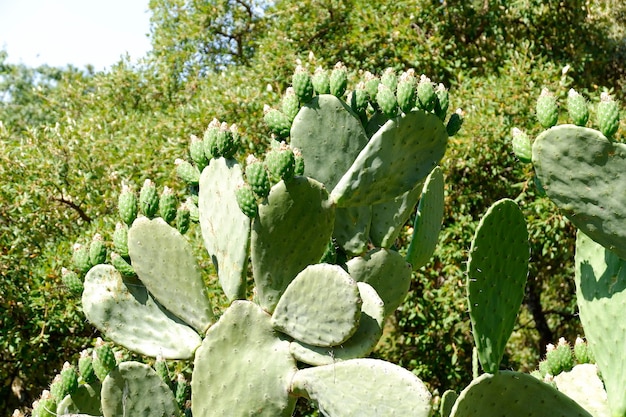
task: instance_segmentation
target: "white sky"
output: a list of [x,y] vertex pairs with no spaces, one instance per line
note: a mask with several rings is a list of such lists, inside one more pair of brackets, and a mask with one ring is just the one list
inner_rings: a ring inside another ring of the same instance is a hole
[[96,70],[102,70],[118,62],[121,56],[128,52],[133,62],[142,57],[151,49],[148,37],[149,25],[148,0],[0,0],[0,50],[8,51],[8,62],[35,66],[43,64],[54,66],[65,66],[70,64],[80,68],[92,63]]

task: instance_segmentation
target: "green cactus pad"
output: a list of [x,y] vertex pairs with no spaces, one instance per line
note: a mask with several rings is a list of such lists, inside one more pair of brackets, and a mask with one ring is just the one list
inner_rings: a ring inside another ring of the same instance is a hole
[[481,220],[477,228],[470,250],[467,277],[467,286],[469,310],[475,342],[482,367],[486,372],[493,373],[497,372],[507,342],[512,332],[523,297],[528,271],[528,263],[530,251],[525,219],[518,205],[513,200],[503,199],[492,205]]
[[442,395],[440,404],[439,408],[440,414],[439,412],[440,417],[449,417],[451,413],[453,407],[455,403],[458,398],[458,394],[452,390],[447,390]]
[[323,415],[335,417],[394,417],[401,416],[428,417],[432,406],[430,404],[431,396],[423,382],[411,372],[394,364],[374,359],[353,359],[333,364],[304,369],[297,372],[292,380],[293,393],[304,396],[316,402]]
[[272,312],[283,292],[298,273],[308,265],[318,262],[324,253],[332,233],[334,221],[334,207],[328,202],[328,193],[321,183],[305,177],[296,177],[289,181],[281,181],[272,187],[266,203],[259,205],[259,215],[253,220],[251,243],[251,259],[258,300],[261,306],[268,312]]
[[407,251],[406,259],[412,266],[412,270],[416,270],[427,264],[432,256],[436,247],[443,219],[444,211],[444,179],[442,171],[440,167],[436,167],[429,175],[424,184],[413,227],[413,233],[409,247]]
[[549,385],[528,374],[508,371],[502,371],[495,374],[484,374],[472,381],[460,394],[451,412],[451,417],[529,417],[593,417],[573,400]]
[[209,329],[201,347],[197,350],[195,359],[191,385],[192,395],[192,410],[194,417],[246,417],[250,416],[285,417],[291,416],[295,406],[295,397],[289,395],[289,384],[297,369],[295,361],[289,352],[289,342],[278,337],[270,324],[270,316],[252,302],[235,300],[214,326]]
[[358,328],[362,301],[357,284],[339,265],[317,264],[309,266],[299,273],[288,286],[282,295],[273,313],[271,321],[273,326],[278,330],[287,334],[295,339],[308,344],[325,347],[338,345],[344,342],[353,335]]
[[153,297],[166,309],[202,334],[206,331],[208,327],[213,321],[213,313],[201,272],[193,253],[193,249],[191,245],[176,228],[169,225],[161,218],[150,220],[145,217],[139,217],[133,224],[129,231],[128,245],[134,271]]
[[338,245],[347,253],[351,255],[360,255],[366,251],[369,241],[369,234],[372,221],[372,206],[357,206],[353,207],[337,208],[336,211],[333,235]]
[[423,182],[418,182],[414,188],[389,201],[376,204],[372,206],[372,222],[370,228],[370,238],[373,245],[377,247],[389,248],[393,245],[416,206],[422,192]]
[[101,415],[101,385],[99,381],[91,384],[81,384],[73,394],[67,396],[57,404],[57,409],[56,411],[58,415],[76,414],[80,414],[92,416],[97,416]]
[[82,298],[83,310],[88,320],[111,339],[117,343],[135,352],[154,357],[160,354],[165,358],[174,359],[189,359],[202,340],[192,329],[160,308],[148,293],[147,289],[138,281],[123,280],[119,272],[112,265],[97,265],[89,271],[85,278],[85,287]]
[[400,254],[392,250],[381,248],[377,248],[360,257],[356,257],[347,262],[347,268],[349,273],[356,281],[368,283],[374,288],[384,302],[385,316],[387,316],[394,312],[403,301],[407,294],[410,286],[411,274],[411,270],[410,266]]
[[606,137],[596,130],[572,125],[561,125],[552,128],[539,135],[533,145],[533,162],[536,173],[548,196],[580,230],[597,242],[613,251],[619,256],[626,259],[626,195],[623,191],[626,180],[626,144],[610,142]]
[[589,412],[595,417],[610,417],[611,415],[607,400],[607,395],[602,382],[598,375],[596,364],[581,364],[574,367],[571,371],[562,373],[555,376],[554,381],[558,390],[574,400],[582,407]]
[[241,167],[236,161],[219,158],[211,160],[201,175],[199,196],[200,224],[205,246],[218,273],[219,281],[227,297],[231,300],[245,298],[246,294],[246,283],[250,228],[250,219],[241,211],[237,202],[236,191],[237,186],[243,183],[243,176]]
[[362,282],[357,282],[362,301],[361,313],[358,330],[347,340],[338,346],[322,347],[305,344],[298,341],[291,342],[290,349],[293,356],[299,361],[311,365],[327,365],[338,361],[352,359],[366,356],[373,350],[382,335],[384,320],[384,303],[373,288],[369,284]]
[[624,307],[626,303],[626,260],[618,258],[614,253],[601,246],[580,231],[577,235],[575,262],[575,278],[580,319],[585,330],[585,336],[594,355],[605,385],[611,410],[613,416],[626,415],[626,396],[623,389],[626,385],[626,364],[621,353],[626,350],[626,324],[624,320]]
[[331,198],[340,207],[366,205],[390,200],[411,189],[428,175],[444,155],[448,138],[445,128],[437,116],[420,111],[415,111],[388,121],[371,139],[350,168],[340,180],[331,193]]
[[178,408],[173,393],[150,366],[142,363],[130,361],[122,363],[108,375],[102,385],[102,411],[104,417],[136,416],[155,417],[170,417],[178,415]]

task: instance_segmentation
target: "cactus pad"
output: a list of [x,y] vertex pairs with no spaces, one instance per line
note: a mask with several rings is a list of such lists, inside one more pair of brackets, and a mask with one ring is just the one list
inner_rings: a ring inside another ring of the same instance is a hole
[[422,381],[408,370],[384,361],[373,359],[353,359],[333,364],[305,369],[296,372],[292,382],[293,390],[295,394],[304,396],[316,402],[323,415],[335,417],[389,417],[404,416],[425,417],[429,416],[431,395]]
[[610,417],[611,415],[607,400],[607,395],[602,382],[598,375],[597,365],[593,364],[581,364],[574,367],[571,371],[562,373],[555,376],[554,380],[558,390],[573,399],[595,417]]
[[294,277],[307,266],[319,261],[326,249],[332,233],[334,221],[334,207],[328,202],[328,194],[320,182],[304,177],[296,177],[289,181],[281,181],[272,187],[266,203],[259,205],[259,215],[253,220],[251,243],[251,260],[259,303],[268,312],[272,312],[282,293]]
[[419,110],[387,121],[374,135],[357,157],[356,160],[334,188],[330,197],[336,202],[338,207],[366,205],[390,200],[411,189],[428,175],[444,155],[448,137],[445,128],[437,116]]
[[178,414],[178,408],[173,393],[150,366],[137,362],[123,362],[107,376],[102,385],[102,411],[104,417],[134,416],[157,417],[170,417]]
[[605,385],[611,410],[614,416],[626,414],[626,396],[623,391],[626,384],[626,364],[621,354],[626,348],[626,328],[624,307],[626,303],[626,260],[618,258],[615,254],[601,246],[580,231],[577,236],[575,260],[575,278],[580,319],[585,330],[585,336],[594,355]]
[[139,217],[133,224],[129,231],[128,245],[133,268],[136,274],[152,295],[163,307],[202,334],[213,321],[213,311],[201,273],[193,254],[193,249],[190,244],[176,229],[169,225],[161,217],[150,220],[145,217]]
[[296,370],[295,361],[289,352],[289,342],[280,339],[274,331],[270,323],[270,316],[252,302],[235,300],[214,326],[209,329],[201,347],[197,350],[195,359],[191,385],[192,391],[192,412],[195,417],[245,417],[249,416],[286,417],[291,416],[295,406],[295,398],[289,395],[290,381]]
[[622,258],[626,258],[626,195],[623,188],[626,183],[626,144],[610,142],[606,137],[596,130],[572,125],[561,125],[550,129],[539,135],[533,145],[533,161],[537,175],[548,196],[578,228],[595,241],[613,251]]
[[590,417],[592,416],[573,400],[549,385],[528,374],[508,371],[502,371],[495,374],[484,374],[472,381],[460,394],[451,412],[451,417],[477,417],[481,416],[500,417]]
[[201,343],[200,337],[190,328],[163,310],[152,298],[144,286],[138,281],[123,280],[120,274],[112,265],[98,265],[91,269],[85,277],[85,287],[82,298],[83,310],[88,320],[115,342],[138,353],[154,357],[160,354],[165,358],[176,359],[184,359],[192,357],[194,351]]
[[277,329],[302,342],[318,346],[331,346],[338,345],[346,341],[357,330],[361,313],[361,306],[362,302],[357,284],[342,268],[336,265],[324,264],[318,264],[309,266],[296,276],[286,289],[280,299],[272,316],[272,325]]
[[417,270],[426,264],[432,256],[437,244],[444,213],[444,178],[441,168],[437,167],[429,174],[424,184],[413,227],[413,233],[409,247],[407,251],[406,259],[412,266],[413,270]]
[[530,253],[525,219],[520,209],[513,200],[503,199],[492,205],[481,220],[476,231],[470,250],[467,277],[467,284],[469,311],[476,345],[481,365],[486,372],[494,373],[498,371],[505,346],[512,332],[523,297],[528,271],[528,261]]
[[200,225],[205,246],[218,273],[219,280],[225,294],[230,300],[244,298],[246,294],[246,282],[250,229],[250,219],[240,210],[236,195],[236,187],[244,182],[241,167],[235,161],[221,158],[211,160],[208,166],[203,170],[200,180],[199,202],[200,216]]

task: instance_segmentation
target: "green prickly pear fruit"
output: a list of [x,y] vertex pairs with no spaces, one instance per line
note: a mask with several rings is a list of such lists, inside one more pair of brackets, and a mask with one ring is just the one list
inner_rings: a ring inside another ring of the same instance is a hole
[[289,121],[289,117],[280,111],[275,109],[273,109],[266,105],[264,108],[264,120],[270,131],[280,139],[288,137],[290,133],[291,126],[291,122]]
[[217,131],[216,150],[216,157],[223,157],[227,159],[233,158],[236,153],[238,149],[238,143],[239,139],[238,134],[237,127],[234,123],[229,127],[227,123],[223,122],[220,126],[218,133]]
[[154,217],[158,209],[158,195],[156,187],[153,181],[146,179],[140,191],[139,200],[139,205],[141,210],[146,217],[150,218]]
[[191,220],[191,216],[190,209],[187,203],[183,203],[178,209],[176,213],[176,228],[181,234],[185,234],[189,229]]
[[154,368],[157,374],[166,385],[170,386],[171,380],[167,364],[163,357],[159,355],[156,359],[154,364]]
[[579,364],[595,363],[595,359],[591,350],[588,345],[589,344],[578,336],[574,345],[574,356],[576,360]]
[[403,112],[406,113],[410,112],[415,105],[417,92],[416,90],[417,82],[413,68],[401,74],[397,87],[396,93],[398,105]]
[[442,83],[439,83],[435,89],[436,99],[434,111],[437,116],[443,121],[444,121],[446,117],[449,104],[449,96],[448,91]]
[[294,176],[302,176],[304,175],[305,167],[305,161],[300,150],[296,148],[293,149],[294,159]]
[[265,198],[269,193],[271,186],[269,175],[264,164],[253,155],[249,155],[246,162],[247,164],[245,170],[246,181],[250,186],[255,195],[260,198]]
[[199,220],[199,209],[197,203],[197,195],[195,199],[191,196],[186,199],[185,203],[189,211],[190,215],[190,220],[194,222],[198,222]]
[[564,338],[560,338],[556,347],[553,345],[548,345],[546,351],[546,358],[540,366],[540,372],[554,376],[558,375],[562,372],[567,372],[571,370],[575,364],[572,350],[569,344],[565,340]]
[[115,230],[113,234],[113,246],[115,251],[119,254],[124,257],[128,257],[128,227],[125,223],[117,222]]
[[417,94],[419,102],[420,107],[424,110],[428,112],[434,110],[436,102],[437,97],[434,86],[431,80],[423,74],[420,76],[420,80],[417,87]]
[[330,94],[330,80],[329,75],[327,70],[321,67],[317,67],[312,77],[312,81],[314,88],[315,92],[319,95],[324,94]]
[[398,78],[394,69],[392,68],[386,68],[383,72],[382,76],[381,77],[380,82],[389,88],[392,92],[396,91],[398,80]]
[[460,109],[457,109],[456,112],[451,115],[446,126],[446,130],[449,137],[454,136],[460,129],[463,123],[464,112]]
[[75,269],[84,275],[92,266],[90,259],[89,250],[84,246],[79,243],[75,243],[73,247],[72,262]]
[[191,135],[189,150],[190,157],[200,171],[208,164],[208,159],[205,152],[204,143],[201,139],[194,135]]
[[588,106],[586,99],[580,94],[573,89],[570,89],[568,93],[567,103],[567,107],[569,115],[575,124],[579,126],[585,126],[587,122],[589,117],[589,113]]
[[360,115],[364,115],[366,111],[369,99],[369,95],[366,89],[364,82],[359,82],[350,97],[350,106],[352,110],[356,113]]
[[597,122],[599,129],[607,138],[611,138],[617,131],[619,127],[619,120],[620,120],[618,103],[606,92],[602,92],[601,95],[601,99],[597,107],[596,112]]
[[96,233],[93,238],[90,244],[89,249],[89,257],[91,265],[96,265],[100,264],[105,263],[107,251],[103,237],[98,233]]
[[378,86],[378,91],[376,95],[376,100],[381,110],[387,118],[393,118],[397,116],[397,107],[398,107],[396,98],[392,90],[385,84],[381,82]]
[[178,374],[176,379],[175,398],[179,408],[183,408],[189,396],[189,386],[186,379],[182,374]]
[[118,210],[120,217],[127,225],[131,225],[134,220],[136,219],[138,211],[138,206],[137,197],[133,189],[127,184],[123,184],[121,192],[118,199]]
[[111,252],[111,263],[123,277],[133,277],[136,275],[133,267],[120,255],[115,252]]
[[116,360],[113,351],[109,345],[104,344],[103,339],[98,338],[95,344],[95,348],[93,352],[93,358],[92,362],[94,371],[97,377],[101,382],[105,379],[109,372],[117,366]]
[[558,107],[554,96],[547,88],[543,88],[539,97],[537,101],[536,108],[536,115],[539,122],[544,128],[549,128],[557,124],[558,118]]
[[39,400],[35,401],[33,405],[32,417],[56,417],[56,401],[48,390],[44,390]]
[[300,103],[304,104],[308,102],[312,99],[314,91],[313,83],[310,75],[306,69],[300,65],[298,65],[295,70],[292,79],[292,85],[295,93],[298,98]]
[[265,164],[271,180],[273,183],[277,183],[282,179],[286,181],[294,177],[295,165],[295,157],[292,150],[285,143],[281,143],[280,148],[271,150],[267,153],[265,159]]
[[375,103],[378,90],[378,86],[381,80],[368,71],[366,71],[363,76],[363,81],[365,88],[372,103],[378,105]]
[[61,273],[62,282],[69,291],[74,294],[81,294],[83,290],[83,283],[76,273],[66,268],[62,268]]
[[[159,199],[159,214],[167,223],[171,223],[176,217],[176,207],[177,201],[175,196],[173,192],[169,187],[165,186],[163,190]],[[122,252],[121,255],[125,256]]]
[[300,108],[300,104],[298,98],[295,93],[293,87],[288,87],[286,90],[282,100],[282,111],[287,117],[290,122],[291,123],[297,114]]
[[530,140],[526,133],[517,128],[512,128],[512,143],[513,151],[519,160],[524,163],[531,163],[532,159],[532,145]]
[[338,62],[334,67],[331,73],[329,81],[330,83],[330,93],[336,97],[341,98],[344,94],[346,90],[347,86],[347,70],[345,66],[342,62]]
[[206,158],[209,159],[217,156],[217,138],[221,123],[216,119],[214,118],[209,124],[207,128],[204,133],[203,140],[203,145]]
[[50,391],[57,403],[63,400],[66,396],[74,393],[78,387],[78,375],[75,368],[67,362],[65,362],[62,369],[61,373],[56,377],[51,385]]
[[258,207],[255,195],[251,187],[247,184],[243,184],[236,189],[236,199],[239,206],[243,213],[247,216],[252,219],[256,217],[258,213]]
[[97,378],[94,370],[92,357],[87,350],[83,350],[80,355],[78,362],[78,370],[81,377],[83,381],[89,384],[95,381],[96,377]]
[[198,186],[199,182],[200,173],[197,167],[193,166],[192,164],[185,160],[179,158],[175,160],[176,170],[177,175],[185,182],[191,185]]

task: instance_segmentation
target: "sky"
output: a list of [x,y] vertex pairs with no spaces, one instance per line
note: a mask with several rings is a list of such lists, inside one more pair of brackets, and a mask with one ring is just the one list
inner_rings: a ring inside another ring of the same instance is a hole
[[103,70],[118,62],[121,56],[128,53],[134,63],[151,49],[148,37],[149,26],[148,0],[0,0],[0,50],[5,50],[8,54],[7,62],[17,64],[21,63],[32,67],[44,64],[55,66],[65,66],[69,64],[81,68],[90,63],[97,70]]

